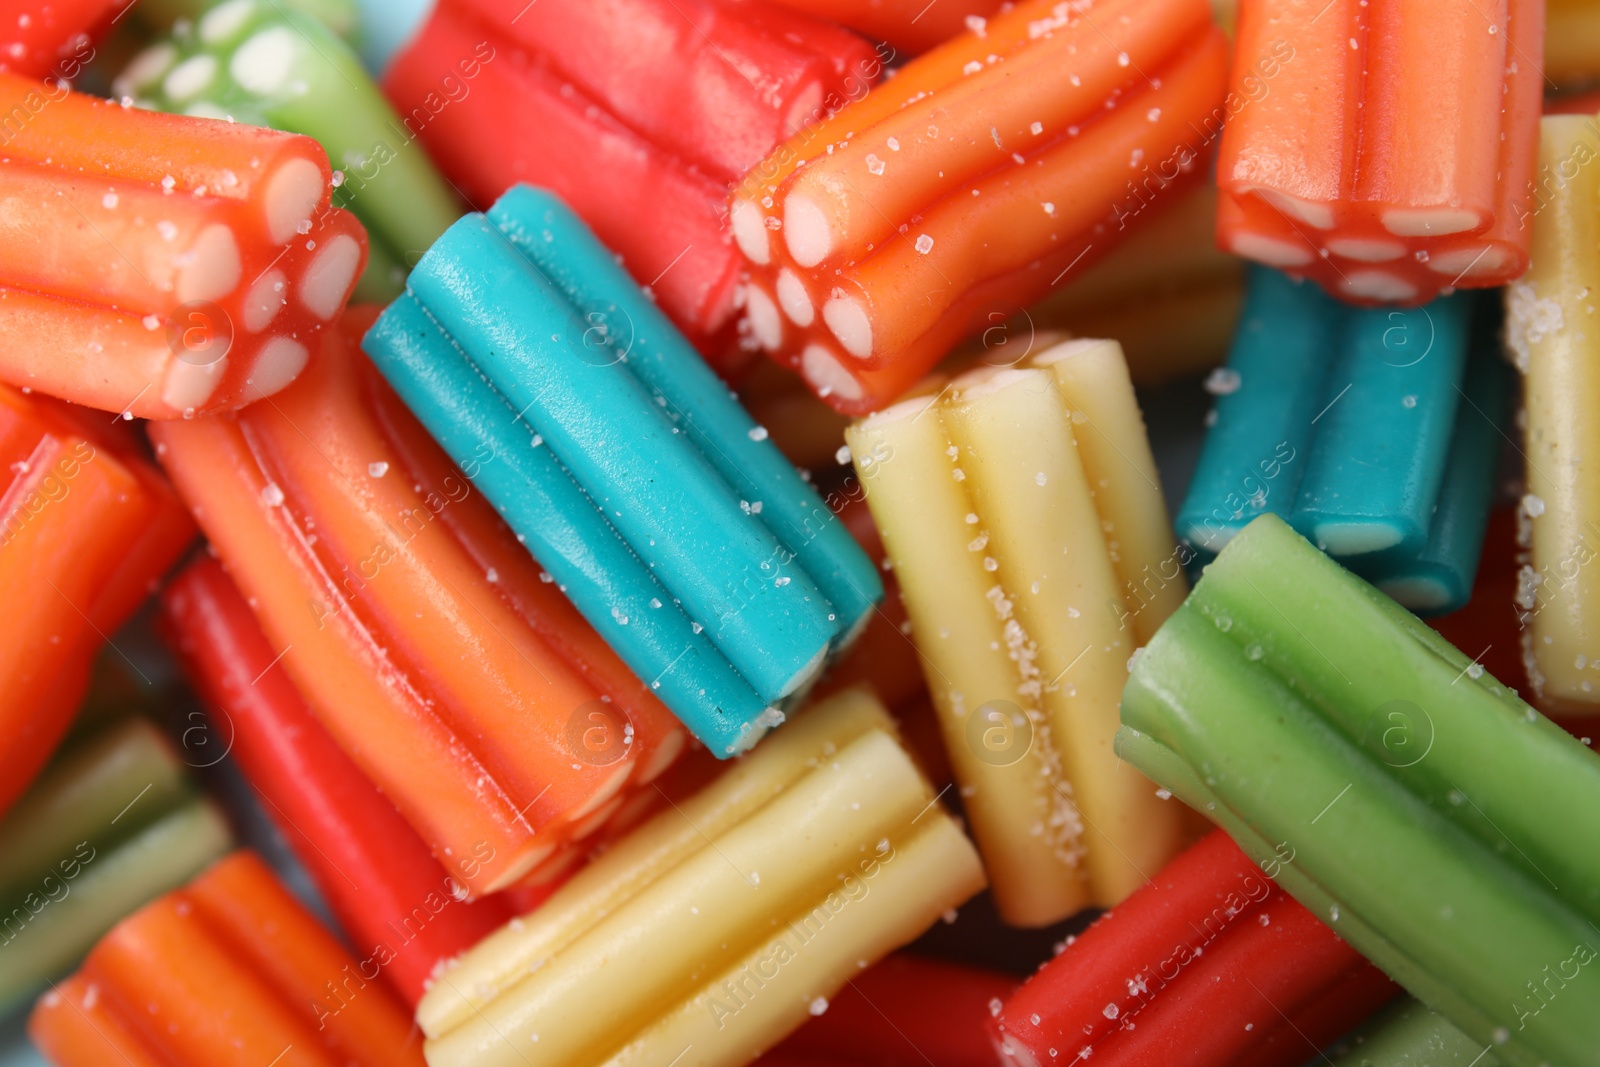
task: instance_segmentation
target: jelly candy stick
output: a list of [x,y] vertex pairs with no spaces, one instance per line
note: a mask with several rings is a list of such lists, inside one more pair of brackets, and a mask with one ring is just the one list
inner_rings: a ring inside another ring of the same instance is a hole
[[[164,628],[223,733],[234,741],[228,751],[267,803],[267,813],[297,853],[358,950],[375,953],[381,945],[383,973],[408,1004],[419,1000],[437,964],[465,950],[511,916],[499,897],[467,902],[459,883],[430,853],[426,844],[316,721],[279,665],[246,602],[215,560],[200,560],[169,584],[162,598]],[[458,860],[471,871],[481,858],[469,855]]]
[[131,4],[131,0],[44,0],[34,3],[20,4],[8,9],[4,28],[0,32],[0,68],[28,77],[73,79],[94,53],[92,40],[108,22],[118,17]]
[[[829,655],[852,641],[882,590],[870,563],[833,517],[571,214],[546,194],[518,188],[487,216],[471,216],[455,226],[414,271],[407,295],[387,310],[365,345],[451,453],[463,457],[485,448],[512,458],[487,473],[486,491],[585,615],[711,749],[722,756],[753,742],[772,721],[763,708],[802,695]],[[483,278],[519,297],[513,310],[484,307]]]
[[1115,709],[1130,653],[1182,599],[1181,561],[1165,534],[1160,486],[1121,353],[1112,341],[1061,344],[1016,367],[973,371],[934,396],[908,400],[854,425],[846,436],[900,586],[958,780],[1005,919],[1025,926],[1050,924],[1090,903],[1115,904],[1180,846],[1179,809],[1156,798],[1152,785],[1111,757]]
[[1592,925],[1600,915],[1600,873],[1591,854],[1570,844],[1599,834],[1600,764],[1584,746],[1530,709],[1411,615],[1319,553],[1275,516],[1263,515],[1233,539],[1136,661],[1124,697],[1118,752],[1223,826],[1257,860],[1288,848],[1295,857],[1275,875],[1281,885],[1406,988],[1511,1063],[1592,1062],[1600,1022],[1588,1008],[1596,994]]
[[1008,975],[905,953],[895,953],[849,980],[848,986],[828,1001],[825,1009],[760,1061],[789,1062],[812,1056],[816,1062],[871,1063],[883,1067],[907,1067],[926,1062],[923,1049],[938,1056],[941,1067],[993,1067],[995,1054],[987,1032],[994,1004],[1015,992],[1018,982]]
[[[380,33],[385,29],[384,19],[373,20],[361,11],[357,0],[276,0],[284,11],[302,12],[315,18],[347,41],[365,48],[375,32]],[[154,34],[168,33],[181,20],[196,22],[210,10],[227,6],[229,0],[139,0],[131,9],[131,15]],[[392,4],[386,13],[392,21],[396,13]]]
[[1157,194],[1194,171],[1206,144],[1198,125],[1219,95],[1225,47],[1204,3],[1110,1],[1082,11],[1060,11],[1042,2],[1021,4],[908,64],[893,80],[786,145],[747,176],[734,192],[730,209],[734,234],[752,270],[744,301],[752,340],[799,368],[823,398],[843,410],[864,414],[903,391],[997,303],[1007,314],[1043,295],[1089,256],[1104,254],[1146,202],[1130,177],[1130,160],[1162,168],[1132,175]]
[[1590,415],[1584,399],[1598,383],[1600,347],[1579,324],[1586,321],[1590,295],[1600,283],[1600,260],[1590,247],[1600,234],[1600,215],[1594,210],[1595,181],[1590,167],[1573,162],[1593,158],[1600,150],[1593,117],[1563,116],[1542,119],[1540,161],[1541,199],[1531,224],[1534,245],[1531,271],[1507,291],[1507,343],[1525,381],[1528,498],[1524,506],[1531,531],[1531,562],[1519,591],[1530,680],[1541,703],[1571,714],[1591,714],[1600,698],[1600,689],[1588,675],[1600,649],[1600,584],[1591,563],[1600,547],[1594,532],[1600,501],[1593,470],[1580,460],[1600,443],[1600,425]]
[[[592,638],[547,641],[544,634],[583,633],[582,622],[552,588],[540,596],[532,562],[509,538],[477,494],[471,478],[505,461],[490,451],[453,472],[343,332],[330,335],[306,385],[261,410],[232,418],[161,424],[155,434],[159,451],[232,575],[254,604],[263,629],[314,714],[472,893],[489,892],[515,882],[570,839],[592,833],[621,805],[623,788],[653,779],[681,751],[684,736],[669,714]],[[594,708],[605,708],[632,737],[619,749],[591,759],[568,732]],[[581,666],[566,657],[580,648],[593,658]],[[357,332],[369,319],[357,315],[347,329]]]
[[406,265],[418,258],[461,212],[456,199],[418,146],[413,145],[396,115],[350,49],[333,31],[311,15],[282,10],[269,0],[227,0],[139,54],[112,85],[116,96],[133,98],[136,106],[271,127],[313,137],[323,146],[342,177],[331,195],[334,206],[350,210],[368,230],[370,258],[356,297],[387,302],[402,290]]
[[1410,998],[1405,998],[1377,1015],[1344,1039],[1326,1051],[1334,1067],[1500,1067],[1504,1061],[1494,1054],[1493,1045],[1486,1047],[1468,1037],[1443,1017]]
[[30,1037],[58,1067],[94,1067],[114,1063],[242,1066],[272,1062],[299,1067],[422,1065],[422,1058],[403,1009],[387,990],[362,979],[358,962],[286,891],[256,855],[242,850],[223,860],[186,887],[153,902],[115,927],[91,953],[80,971],[41,1000],[29,1021]]
[[1227,373],[1190,490],[1177,521],[1180,534],[1207,560],[1259,513],[1277,513],[1325,551],[1415,609],[1439,613],[1460,606],[1469,595],[1487,515],[1506,404],[1504,374],[1497,352],[1472,337],[1493,338],[1487,324],[1472,330],[1473,306],[1465,297],[1446,297],[1413,311],[1362,310],[1340,305],[1313,287],[1257,266],[1250,271],[1248,302],[1231,350]]
[[[417,1009],[433,1067],[510,1065],[536,1055],[545,1063],[651,1063],[693,1049],[695,1063],[744,1064],[808,1017],[808,1006],[834,994],[855,971],[912,938],[983,885],[976,855],[893,737],[887,716],[871,697],[855,691],[818,705],[691,798],[663,812],[606,851],[536,911],[494,934],[442,975]],[[574,1009],[600,990],[609,1006],[605,1014]],[[628,969],[610,967],[619,952],[630,952]],[[626,948],[643,942],[658,947],[644,954]]]
[[[709,0],[608,0],[603,3],[556,2],[529,10],[507,0],[444,0],[388,72],[384,85],[410,130],[423,140],[475,206],[486,206],[517,182],[531,182],[557,193],[618,253],[635,280],[652,288],[670,319],[723,368],[734,369],[746,358],[728,345],[740,261],[724,227],[726,188],[786,137],[866,90],[884,64],[864,41],[828,23],[761,5]],[[451,101],[440,96],[441,79],[462,88]]]
[[331,178],[325,154],[312,140],[238,124],[150,113],[0,73],[0,109],[28,116],[4,147],[9,161],[0,175],[0,192],[20,206],[0,250],[0,321],[10,342],[0,354],[0,379],[105,410],[161,419],[242,405],[280,391],[303,369],[316,334],[341,311],[365,259],[365,237],[354,218],[329,206]]
[[0,884],[0,944],[7,965],[0,973],[0,1007],[9,1007],[76,962],[116,921],[154,897],[183,884],[231,847],[231,835],[218,809],[197,794],[165,739],[151,725],[136,719],[114,725],[60,755],[0,823],[0,850],[7,858],[7,872]]
[[0,763],[0,813],[22,792],[66,731],[87,684],[90,660],[105,638],[123,624],[194,535],[194,526],[162,476],[136,450],[131,441],[97,414],[0,385],[0,586],[12,590],[33,589],[33,595],[17,598],[0,629]]
[[[1239,6],[1233,91],[1251,99],[1231,117],[1222,138],[1217,171],[1225,209],[1219,216],[1219,243],[1242,256],[1313,278],[1329,291],[1358,302],[1424,303],[1445,288],[1499,286],[1526,270],[1528,232],[1522,221],[1532,171],[1540,100],[1543,3],[1515,0],[1486,10],[1444,2],[1413,4],[1338,0],[1329,7],[1312,0],[1247,0]],[[1429,68],[1445,72],[1456,90],[1442,95],[1427,80],[1410,76],[1424,55]],[[1267,87],[1252,94],[1246,78]]]
[[1295,1067],[1398,993],[1394,984],[1273,883],[1220,831],[1215,831],[1169,864],[1149,883],[1075,939],[1005,1003],[994,1022],[1000,1047],[1020,1064],[1085,1060],[1122,1065],[1180,1061],[1198,1066]]

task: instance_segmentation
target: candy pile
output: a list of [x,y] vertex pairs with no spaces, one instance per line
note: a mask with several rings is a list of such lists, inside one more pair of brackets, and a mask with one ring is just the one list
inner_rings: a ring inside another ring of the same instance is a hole
[[0,1067],[592,1067],[1065,1067],[1600,1067],[1600,576],[1600,331],[1600,18],[1600,5],[1567,0],[872,0],[13,0],[0,14],[0,586],[0,1021]]

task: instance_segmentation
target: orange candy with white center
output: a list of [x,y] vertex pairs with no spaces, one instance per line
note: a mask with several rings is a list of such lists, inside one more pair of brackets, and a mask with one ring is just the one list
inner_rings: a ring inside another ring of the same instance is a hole
[[241,406],[281,390],[303,370],[320,331],[342,311],[366,260],[366,235],[354,217],[331,206],[332,173],[324,150],[310,138],[227,122],[147,112],[13,75],[0,74],[0,113],[9,116],[0,140],[0,277],[0,380],[108,411],[161,420]]
[[1446,289],[1501,286],[1526,271],[1529,251],[1528,198],[1536,153],[1541,99],[1543,0],[1505,0],[1484,4],[1431,0],[1245,0],[1240,4],[1228,123],[1220,147],[1218,241],[1225,250],[1316,281],[1339,298],[1358,303],[1421,304]]

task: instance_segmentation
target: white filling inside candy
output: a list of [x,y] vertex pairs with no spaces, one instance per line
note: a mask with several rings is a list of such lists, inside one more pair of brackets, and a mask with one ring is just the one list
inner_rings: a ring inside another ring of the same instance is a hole
[[778,301],[784,312],[792,321],[803,327],[811,325],[815,317],[815,308],[803,281],[794,271],[784,268],[779,272],[776,283]]
[[1434,208],[1430,209],[1391,209],[1383,213],[1382,221],[1385,228],[1398,236],[1415,237],[1448,235],[1473,230],[1481,224],[1481,218],[1477,212],[1462,209]]
[[241,280],[242,268],[239,246],[231,229],[223,223],[213,223],[202,230],[187,253],[177,259],[180,264],[176,284],[176,296],[181,303],[216,300],[232,292]]
[[278,168],[267,180],[264,203],[269,238],[276,244],[288,243],[298,232],[301,226],[310,220],[321,199],[324,184],[321,170],[310,159],[294,158]]
[[1402,278],[1387,271],[1369,270],[1350,273],[1342,280],[1341,290],[1350,296],[1381,301],[1399,301],[1413,299],[1417,294],[1416,287]]
[[1296,267],[1309,265],[1314,257],[1309,249],[1267,236],[1248,232],[1235,234],[1231,239],[1232,250],[1239,256],[1276,267]]
[[803,196],[791,195],[784,201],[783,229],[788,250],[797,263],[804,267],[813,267],[827,257],[832,248],[832,234],[827,214],[809,199]]
[[747,259],[758,265],[767,265],[770,260],[770,249],[764,214],[756,204],[743,198],[735,198],[731,210],[731,224],[736,244]]
[[297,55],[298,49],[294,33],[289,27],[280,25],[269,28],[253,36],[236,50],[229,65],[230,74],[241,87],[252,93],[266,95],[276,92],[286,80]]
[[310,354],[305,346],[287,337],[277,337],[266,342],[258,353],[246,383],[246,398],[254,400],[275,394],[291,383],[305,367]]
[[300,286],[300,298],[305,307],[321,320],[328,321],[341,309],[353,283],[360,264],[361,250],[359,243],[347,234],[341,234],[326,243],[306,270]]
[[1405,251],[1404,246],[1396,242],[1382,240],[1351,238],[1333,238],[1326,243],[1329,251],[1342,257],[1363,262],[1384,262],[1399,258]]
[[163,81],[163,90],[173,102],[182,103],[201,92],[209,86],[216,75],[218,64],[213,56],[201,54],[190,57],[172,70]]
[[265,274],[252,285],[245,296],[242,307],[243,325],[248,332],[255,333],[267,328],[286,303],[287,279],[282,271],[274,269]]
[[746,287],[745,294],[746,315],[754,338],[766,351],[776,351],[782,343],[783,328],[778,310],[771,297],[759,285],[751,284]]
[[872,325],[865,308],[859,300],[841,292],[837,292],[823,306],[823,318],[830,330],[849,354],[862,359],[870,357],[872,353],[873,336]]
[[801,369],[804,376],[817,392],[824,396],[835,395],[847,400],[859,400],[863,394],[861,384],[849,370],[823,345],[811,344],[804,349],[801,360]]
[[234,36],[256,10],[256,0],[228,0],[201,16],[198,26],[199,38],[207,44],[218,44]]
[[210,399],[225,374],[229,358],[225,355],[209,363],[201,364],[192,363],[180,358],[173,359],[168,367],[162,390],[162,401],[171,408],[185,412],[201,407]]

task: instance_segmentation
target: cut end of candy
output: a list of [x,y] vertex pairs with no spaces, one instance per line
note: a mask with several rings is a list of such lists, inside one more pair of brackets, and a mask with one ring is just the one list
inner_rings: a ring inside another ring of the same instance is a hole
[[746,315],[754,338],[766,351],[775,351],[781,346],[783,338],[783,326],[776,304],[763,288],[751,283],[745,290]]
[[1351,272],[1346,275],[1340,284],[1341,291],[1346,295],[1354,298],[1385,302],[1393,302],[1413,300],[1418,296],[1418,287],[1389,271],[1373,270]]
[[1313,261],[1313,255],[1310,249],[1275,238],[1253,233],[1237,233],[1231,239],[1232,250],[1239,256],[1274,267],[1287,268],[1307,266]]
[[268,180],[265,197],[265,212],[269,235],[275,243],[287,243],[310,221],[323,193],[323,179],[320,169],[310,159],[298,158],[288,162],[276,171]]
[[1382,223],[1389,232],[1401,237],[1416,237],[1439,236],[1472,231],[1482,225],[1482,219],[1479,213],[1463,209],[1436,208],[1432,209],[1392,209],[1382,213]]
[[261,276],[249,289],[242,304],[242,315],[244,327],[248,332],[257,333],[269,326],[286,303],[284,296],[288,285],[286,276],[281,270],[273,269]]
[[1385,262],[1397,259],[1404,254],[1405,248],[1400,243],[1378,239],[1344,238],[1332,238],[1327,243],[1327,247],[1330,252],[1345,258],[1363,262]]
[[202,364],[193,363],[181,358],[172,360],[167,371],[161,394],[163,402],[172,409],[185,413],[203,406],[209,401],[226,372],[229,358],[225,355],[210,362]]
[[1403,539],[1401,530],[1394,526],[1382,523],[1368,522],[1325,522],[1315,525],[1312,531],[1314,543],[1335,557],[1359,555],[1381,551],[1400,544]]
[[781,701],[807,689],[817,681],[823,669],[830,648],[829,644],[817,649],[812,656],[785,684],[776,698]]
[[294,381],[308,362],[309,352],[305,346],[287,337],[278,337],[264,344],[256,359],[252,373],[246,382],[245,399],[252,401],[275,394]]
[[313,314],[324,321],[332,319],[343,306],[354,282],[361,258],[360,243],[347,234],[340,234],[331,239],[317,254],[305,272],[300,289],[301,301]]
[[815,318],[815,306],[800,277],[787,267],[779,272],[776,283],[778,301],[782,309],[790,320],[803,327],[811,326]]
[[841,293],[836,293],[823,306],[823,318],[830,330],[849,354],[861,359],[869,358],[872,354],[873,336],[872,324],[864,306],[857,298]]
[[821,83],[814,81],[798,90],[785,117],[784,132],[784,139],[792,137],[812,122],[822,117],[824,93]]
[[176,283],[176,295],[180,303],[217,300],[233,291],[241,281],[242,267],[239,246],[232,230],[224,224],[215,223],[202,229],[194,244],[182,259]]
[[1265,201],[1286,215],[1317,229],[1324,230],[1332,229],[1335,221],[1332,205],[1312,202],[1280,191],[1279,190],[1258,189],[1241,191],[1253,191]]
[[801,358],[801,370],[806,379],[821,397],[837,396],[848,401],[859,400],[863,395],[862,385],[829,349],[819,343],[806,346]]
[[800,195],[789,195],[784,202],[783,228],[788,251],[800,266],[809,268],[821,263],[832,249],[832,234],[828,215],[807,197]]
[[1380,581],[1377,586],[1382,592],[1414,612],[1431,614],[1440,613],[1452,607],[1456,601],[1453,591],[1437,580],[1423,576],[1409,576]]
[[743,198],[734,198],[730,212],[731,224],[736,244],[747,259],[757,265],[767,265],[770,260],[770,247],[764,214],[756,204]]

